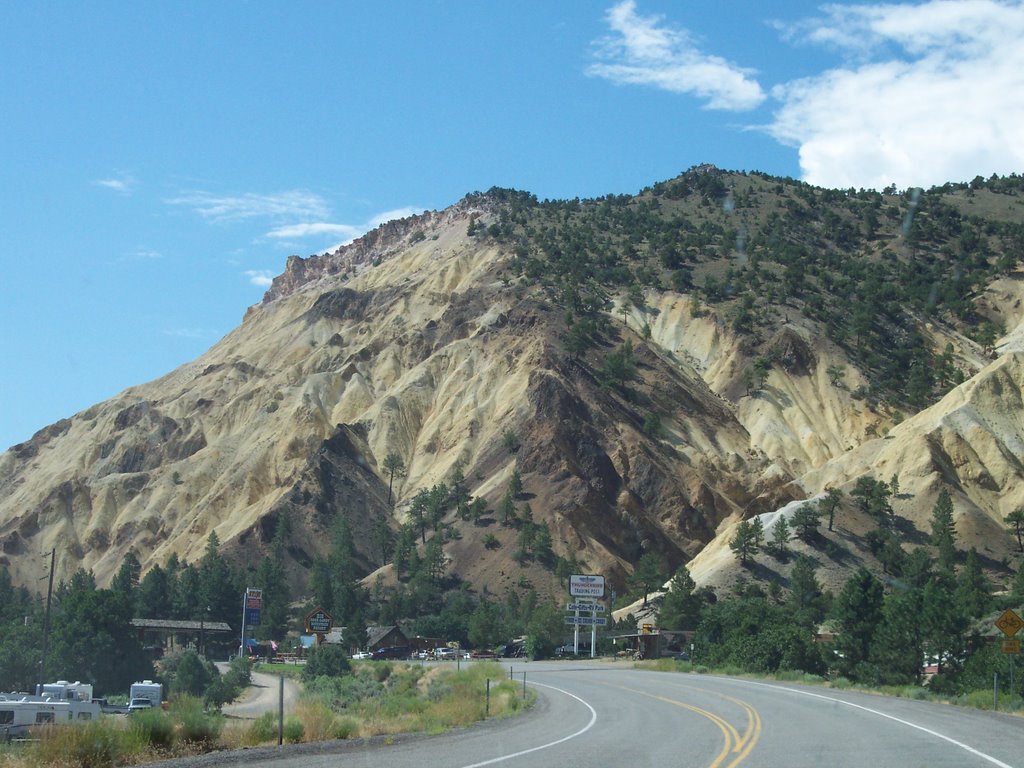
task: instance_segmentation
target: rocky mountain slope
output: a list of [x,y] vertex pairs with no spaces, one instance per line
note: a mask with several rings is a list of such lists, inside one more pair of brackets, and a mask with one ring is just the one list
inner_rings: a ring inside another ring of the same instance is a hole
[[[191,364],[52,425],[0,455],[0,560],[21,583],[38,578],[37,553],[56,546],[59,576],[84,565],[104,584],[132,548],[145,568],[174,554],[197,560],[211,530],[243,564],[260,559],[284,515],[291,521],[290,573],[298,589],[336,514],[349,518],[363,571],[393,577],[373,530],[382,521],[393,530],[407,520],[414,494],[461,473],[469,496],[486,498],[490,513],[473,525],[449,511],[446,522],[458,532],[444,545],[450,571],[493,593],[525,583],[560,592],[550,566],[515,560],[516,531],[501,525],[496,511],[515,471],[524,486],[514,501],[550,527],[554,553],[607,576],[621,588],[642,552],[656,552],[667,573],[688,560],[697,582],[722,586],[750,573],[738,567],[726,544],[737,522],[761,514],[766,522],[830,487],[849,489],[859,476],[899,477],[898,514],[909,521],[907,545],[926,536],[928,515],[941,487],[953,493],[961,542],[984,552],[991,572],[999,574],[1015,548],[1001,518],[1024,502],[1021,319],[1019,204],[987,213],[988,201],[1014,197],[1005,191],[947,189],[930,215],[985,208],[959,220],[981,229],[982,275],[962,287],[973,303],[960,314],[923,311],[839,334],[815,290],[856,297],[859,287],[832,280],[812,259],[840,258],[838,241],[851,238],[859,258],[915,263],[965,239],[930,230],[907,246],[906,196],[878,196],[882,219],[866,237],[856,236],[851,203],[791,182],[702,168],[633,197],[551,208],[502,191],[471,195],[448,209],[390,223],[331,255],[289,259],[286,270],[234,331]],[[585,232],[586,214],[605,208],[638,216],[655,210],[674,230],[697,233],[666,258],[661,231],[627,232],[614,218],[583,252],[625,251],[626,278],[546,272]],[[963,383],[930,380],[930,406],[916,411],[891,383],[893,337],[939,353]],[[872,558],[863,541],[867,524],[845,501],[831,556],[812,552],[833,580]],[[799,244],[806,256],[774,255],[771,231],[795,232],[811,211],[819,212],[800,232],[835,232]],[[390,452],[405,463],[391,499],[384,459]],[[573,279],[594,297],[585,310],[566,295]],[[1006,336],[992,344],[973,331],[996,320]],[[608,361],[625,357],[632,366],[620,378]],[[585,318],[587,343],[572,345]],[[731,288],[750,279],[754,296]]]

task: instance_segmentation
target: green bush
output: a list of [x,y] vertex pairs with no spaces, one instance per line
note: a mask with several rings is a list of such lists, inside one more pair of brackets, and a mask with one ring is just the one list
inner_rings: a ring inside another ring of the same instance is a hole
[[247,743],[254,745],[276,740],[278,732],[278,722],[277,715],[272,712],[265,712],[260,717],[253,721],[247,730],[245,735],[245,739]]
[[129,720],[131,729],[136,732],[145,743],[153,747],[167,749],[173,745],[175,738],[175,727],[173,721],[166,713],[159,709],[154,708],[133,712]]
[[208,747],[217,741],[223,727],[223,717],[216,714],[209,714],[203,710],[203,702],[198,698],[186,696],[182,696],[173,700],[171,708],[171,717],[177,723],[181,741],[202,745]]
[[319,702],[336,711],[344,709],[362,700],[366,700],[378,696],[385,691],[384,685],[376,680],[374,676],[363,674],[358,674],[339,678],[322,676],[306,682],[303,695],[308,698]]
[[26,752],[26,761],[29,765],[38,766],[72,765],[78,768],[107,768],[122,763],[127,758],[142,751],[145,747],[134,732],[118,729],[110,719],[102,719],[73,726],[49,726],[36,731],[39,741]]
[[301,720],[293,716],[289,716],[285,718],[283,725],[283,736],[285,741],[289,743],[297,743],[302,741],[305,729]]
[[335,739],[348,739],[357,735],[359,731],[359,722],[350,717],[341,717],[336,720],[333,734]]
[[339,677],[351,673],[351,667],[347,655],[342,647],[337,645],[321,645],[312,649],[307,657],[307,661],[303,673],[303,678],[308,681],[320,676]]

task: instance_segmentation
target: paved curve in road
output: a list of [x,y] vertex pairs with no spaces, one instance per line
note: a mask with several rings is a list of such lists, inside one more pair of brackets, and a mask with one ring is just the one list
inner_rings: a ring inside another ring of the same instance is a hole
[[270,759],[247,759],[244,764],[261,768],[382,768],[423,768],[544,767],[578,768],[598,766],[744,768],[877,768],[926,766],[930,768],[1024,768],[1024,719],[936,704],[784,683],[771,683],[719,677],[639,671],[620,663],[515,663],[512,674],[521,681],[523,671],[540,696],[536,709],[524,716],[433,737],[416,738],[390,745],[340,746],[330,754],[289,754],[286,748]]

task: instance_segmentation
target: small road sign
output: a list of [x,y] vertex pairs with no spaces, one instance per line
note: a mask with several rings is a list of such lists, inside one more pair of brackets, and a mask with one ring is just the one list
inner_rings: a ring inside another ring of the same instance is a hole
[[606,607],[599,603],[591,603],[575,602],[566,604],[566,610],[573,611],[580,610],[578,611],[595,612],[602,613],[606,611]]
[[607,623],[607,617],[589,616],[565,616],[565,624],[572,625],[601,626],[605,626]]
[[1011,609],[1006,609],[995,622],[995,626],[1001,630],[1008,638],[1012,637],[1018,633],[1024,625],[1024,621]]
[[306,627],[311,633],[322,634],[329,632],[333,625],[332,617],[327,612],[320,608],[318,608],[308,614],[305,620]]
[[1021,651],[1021,641],[1017,639],[1004,639],[1001,644],[1003,654],[1019,655]]

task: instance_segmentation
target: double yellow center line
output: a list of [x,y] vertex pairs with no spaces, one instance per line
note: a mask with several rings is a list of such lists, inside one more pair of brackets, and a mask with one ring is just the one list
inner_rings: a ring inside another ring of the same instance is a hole
[[[734,768],[748,756],[758,741],[762,731],[762,723],[759,713],[747,702],[722,694],[714,694],[741,707],[746,715],[746,724],[742,736],[736,727],[720,716],[710,711],[679,700],[620,686],[613,686],[623,690],[663,702],[695,713],[706,718],[716,725],[722,733],[724,741],[723,748],[707,768]],[[714,693],[695,688],[706,693]]]

